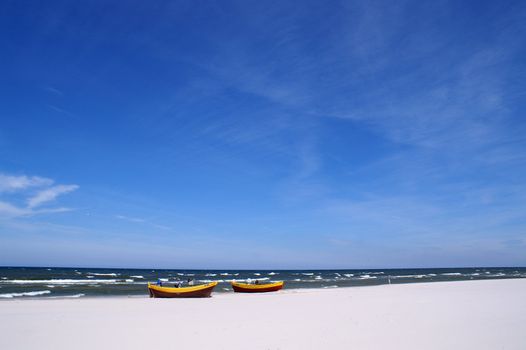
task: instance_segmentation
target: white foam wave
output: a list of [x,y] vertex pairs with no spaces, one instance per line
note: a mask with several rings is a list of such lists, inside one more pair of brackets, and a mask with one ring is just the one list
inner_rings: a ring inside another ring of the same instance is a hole
[[198,280],[198,282],[207,283],[216,282],[220,283],[225,282],[225,281],[221,279],[219,280],[212,280],[208,279],[204,279],[202,280]]
[[213,273],[208,273],[204,276],[211,277],[217,276],[217,274]]
[[115,277],[119,275],[120,274],[114,273],[98,273],[88,272],[87,274],[94,276],[106,276]]
[[0,298],[9,298],[27,296],[35,296],[47,294],[51,293],[51,291],[47,290],[43,290],[45,291],[34,291],[30,292],[14,293],[10,293],[0,294]]
[[397,275],[393,276],[389,276],[392,278],[424,278],[429,276],[427,275]]
[[255,276],[260,276],[262,274],[258,273],[254,273]]
[[62,296],[65,298],[79,298],[83,296],[84,296],[86,295],[82,293],[78,293],[80,294],[70,295]]
[[61,285],[82,284],[91,284],[95,283],[102,284],[115,284],[127,282],[131,282],[134,280],[128,280],[106,279],[52,279],[48,280],[5,280],[0,282],[0,284],[57,284]]
[[344,276],[348,277],[352,277],[355,275],[350,273],[348,274],[344,274]]
[[228,276],[231,274],[224,272],[226,273],[222,273],[219,275],[224,276]]
[[144,276],[138,275],[133,275],[129,277],[139,279],[144,279]]
[[375,279],[378,277],[376,276],[371,276],[367,274],[366,275],[362,275],[357,278],[362,279]]
[[306,276],[310,276],[314,275],[314,273],[301,273]]
[[447,276],[460,276],[463,274],[459,273],[443,273],[440,275]]
[[315,278],[316,280],[320,280],[323,278],[320,276],[316,276]]
[[326,286],[322,288],[324,289],[334,288],[338,288],[338,286],[337,285],[332,285],[330,286]]
[[278,274],[274,272],[270,272],[270,273],[267,274],[271,276]]

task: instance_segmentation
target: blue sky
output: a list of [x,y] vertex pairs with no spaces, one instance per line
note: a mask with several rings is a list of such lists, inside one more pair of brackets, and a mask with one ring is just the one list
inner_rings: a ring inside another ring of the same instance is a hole
[[328,1],[318,2],[268,1],[149,1],[6,1],[0,16],[0,265],[90,266],[192,268],[341,268],[526,265],[526,75],[526,4],[522,1]]

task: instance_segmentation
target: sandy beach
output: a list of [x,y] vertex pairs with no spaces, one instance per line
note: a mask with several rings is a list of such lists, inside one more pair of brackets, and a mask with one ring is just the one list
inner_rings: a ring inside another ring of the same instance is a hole
[[526,348],[526,279],[409,284],[318,290],[290,290],[272,294],[249,295],[243,294],[216,294],[210,299],[153,299],[137,297],[19,300],[0,301],[0,349],[105,349],[110,348],[143,349],[148,346],[164,346],[169,349],[194,346],[212,346],[218,349],[328,349],[522,349]]

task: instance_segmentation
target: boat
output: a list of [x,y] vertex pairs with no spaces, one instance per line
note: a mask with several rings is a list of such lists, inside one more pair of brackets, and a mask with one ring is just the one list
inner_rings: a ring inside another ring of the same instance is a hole
[[253,293],[270,292],[277,291],[283,288],[285,282],[281,281],[272,283],[262,284],[251,284],[241,283],[233,281],[231,284],[235,292],[249,293]]
[[184,287],[165,287],[150,283],[148,283],[148,288],[150,296],[154,298],[203,298],[210,297],[212,292],[214,288],[219,282],[212,282],[210,283],[201,285]]

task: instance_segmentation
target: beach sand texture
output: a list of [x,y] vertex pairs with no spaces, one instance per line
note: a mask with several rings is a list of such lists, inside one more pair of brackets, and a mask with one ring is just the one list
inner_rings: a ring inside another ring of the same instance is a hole
[[215,349],[490,349],[526,349],[526,279],[424,283],[316,290],[291,290],[270,294],[216,294],[210,299],[153,299],[137,297],[89,298],[42,300],[7,300],[0,302],[0,349],[140,349],[159,347],[170,349],[209,346]]

